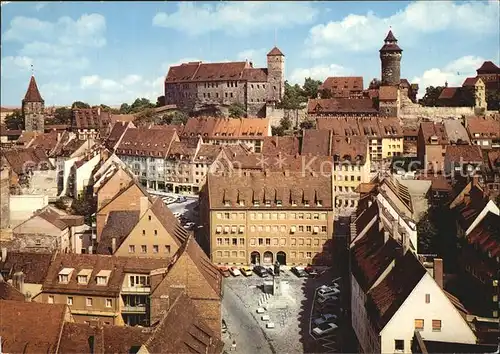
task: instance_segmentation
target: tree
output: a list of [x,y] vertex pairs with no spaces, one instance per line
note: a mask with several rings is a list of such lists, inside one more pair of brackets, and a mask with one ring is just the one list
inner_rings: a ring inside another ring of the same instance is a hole
[[71,107],[73,109],[84,109],[91,108],[89,104],[81,101],[74,101]]
[[131,112],[131,108],[130,105],[126,103],[122,103],[120,107],[119,112],[121,114],[129,114]]
[[72,117],[72,111],[70,108],[62,107],[58,107],[54,112],[53,119],[52,117],[51,123],[54,124],[64,124],[71,125]]
[[173,112],[172,117],[171,124],[178,125],[182,124],[186,124],[189,118],[189,117],[185,112],[181,111],[174,111],[174,114]]
[[290,130],[292,126],[292,123],[289,117],[283,117],[280,121],[280,125],[283,129],[285,131]]
[[315,127],[315,122],[312,120],[305,120],[300,123],[300,128],[303,129],[314,129]]
[[10,114],[5,117],[4,122],[5,126],[9,129],[14,130],[23,130],[24,128],[24,116],[21,110],[17,109]]
[[150,122],[154,117],[155,113],[154,109],[150,108],[146,108],[138,113],[137,114],[136,116],[138,121],[145,122]]
[[241,103],[237,102],[232,104],[231,104],[228,109],[229,115],[231,118],[235,118],[246,117],[246,112],[245,108]]
[[307,101],[307,97],[303,89],[297,84],[293,85],[293,86],[288,83],[288,81],[285,81],[285,89],[284,96],[278,108],[289,109],[300,109],[304,106]]
[[324,99],[328,99],[332,98],[332,94],[331,90],[327,89],[323,89],[319,91],[320,98]]
[[132,104],[130,107],[130,112],[128,113],[136,113],[148,108],[154,108],[155,106],[156,105],[152,103],[146,98],[137,98]]
[[381,81],[379,79],[375,78],[373,78],[370,83],[369,85],[369,89],[378,89],[380,87],[381,83]]
[[486,94],[487,108],[489,110],[496,111],[500,110],[500,90],[497,90],[493,89],[491,90],[486,90]]
[[306,77],[302,88],[304,93],[307,98],[317,98],[318,96],[319,87],[322,85],[322,81],[318,80],[315,80],[310,77],[307,78]]
[[283,136],[285,135],[285,131],[283,127],[281,125],[279,126],[272,126],[271,131],[273,136]]
[[423,105],[424,106],[436,106],[438,103],[438,99],[444,87],[438,86],[436,87],[430,86],[426,88],[426,92],[423,98],[419,100],[419,104]]
[[426,253],[436,253],[439,242],[438,237],[438,230],[431,216],[432,211],[428,210],[422,217],[417,224],[418,243],[418,247],[419,253],[425,254]]

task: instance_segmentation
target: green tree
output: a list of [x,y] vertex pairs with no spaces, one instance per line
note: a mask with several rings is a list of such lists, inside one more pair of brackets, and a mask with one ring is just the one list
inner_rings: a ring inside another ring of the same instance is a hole
[[152,108],[147,108],[137,113],[137,115],[136,116],[138,121],[143,122],[141,123],[150,122],[153,120],[155,113],[154,109]]
[[186,124],[189,117],[185,112],[181,111],[175,111],[171,116],[171,124],[179,125],[182,124]]
[[432,211],[430,210],[423,215],[417,224],[418,243],[418,247],[419,253],[425,254],[426,253],[437,253],[438,249],[439,240],[438,239],[438,230],[432,218]]
[[285,131],[283,127],[281,125],[279,126],[273,126],[271,127],[272,135],[275,136],[283,136],[285,135]]
[[285,131],[290,130],[292,126],[292,122],[289,117],[283,117],[280,121],[280,125],[283,129]]
[[237,102],[232,104],[228,107],[229,117],[234,118],[246,117],[246,112],[245,108],[241,103]]
[[302,88],[303,92],[303,96],[304,95],[308,98],[317,98],[319,89],[322,83],[323,82],[319,80],[315,80],[310,77],[307,78],[306,77]]
[[381,81],[379,79],[375,78],[373,78],[370,83],[369,85],[369,89],[378,89],[380,87],[381,83]]
[[58,107],[54,112],[53,119],[52,117],[51,123],[54,124],[64,124],[71,125],[72,117],[72,111],[70,108],[62,107]]
[[500,110],[500,90],[496,89],[497,90],[493,89],[494,90],[486,90],[486,94],[487,108],[489,110],[496,111]]
[[156,105],[152,103],[146,98],[137,98],[132,104],[130,107],[131,108],[130,113],[136,113],[148,108],[154,108],[155,106]]
[[122,103],[120,107],[119,112],[121,114],[129,114],[131,112],[131,108],[129,104],[127,103]]
[[307,119],[307,120],[302,121],[300,124],[300,128],[303,129],[314,129],[315,127],[315,121]]
[[24,128],[24,116],[21,110],[17,109],[10,114],[5,117],[4,122],[5,126],[9,129],[16,130],[23,130]]
[[438,86],[436,87],[430,86],[426,88],[426,92],[423,98],[419,100],[419,104],[423,105],[424,106],[437,106],[438,102],[438,99],[444,87]]
[[323,89],[319,91],[320,98],[324,99],[328,99],[332,98],[332,94],[331,90],[327,89]]
[[293,85],[293,86],[288,83],[288,81],[285,81],[285,89],[284,96],[279,107],[285,109],[300,109],[304,107],[307,101],[307,97],[303,89],[297,84]]
[[73,109],[82,109],[91,108],[89,104],[81,101],[74,101],[71,107]]

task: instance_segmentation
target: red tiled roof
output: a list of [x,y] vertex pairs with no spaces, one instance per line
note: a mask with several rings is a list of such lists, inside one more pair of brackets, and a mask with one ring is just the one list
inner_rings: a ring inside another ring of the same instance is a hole
[[372,323],[379,333],[396,313],[420,281],[427,271],[411,251],[407,251],[405,255],[397,259],[395,265],[382,281],[368,293],[367,310],[370,315]]
[[420,126],[420,130],[422,131],[423,137],[426,143],[429,144],[431,140],[431,137],[435,136],[438,140],[438,144],[442,145],[449,144],[449,141],[444,124],[442,123],[426,122],[422,122]]
[[386,42],[397,42],[397,40],[392,31],[393,30],[389,30],[389,31],[385,39],[383,40]]
[[375,113],[379,111],[375,108],[373,102],[371,98],[355,98],[351,99],[345,98],[333,98],[331,99],[310,99],[308,102],[308,114],[316,114],[347,113]]
[[3,300],[25,301],[25,296],[18,290],[13,286],[2,279],[0,274],[0,299]]
[[345,90],[350,91],[363,91],[363,77],[356,77],[352,76],[350,77],[328,77],[323,83],[320,87],[320,90],[325,89],[333,91],[341,91]]
[[185,63],[177,66],[170,66],[165,82],[194,81],[215,81],[220,80],[224,81],[231,80],[238,80],[242,78],[244,69],[249,67],[248,62],[238,62],[212,63],[193,62],[189,63]]
[[476,145],[446,145],[446,151],[445,160],[449,162],[457,162],[461,161],[466,162],[474,162],[481,163],[483,159],[482,153],[480,147]]
[[478,77],[470,77],[466,78],[462,85],[462,87],[471,86],[475,86],[477,82],[478,82],[480,78]]
[[53,167],[48,157],[43,149],[26,148],[28,149],[21,149],[5,150],[1,152],[14,172],[19,175],[23,174],[32,169],[38,171],[38,170],[53,169]]
[[500,149],[493,149],[488,152],[488,159],[490,166],[491,169],[500,169]]
[[408,88],[412,87],[407,79],[403,78],[404,79],[400,79],[400,87],[404,88]]
[[331,150],[331,145],[332,133],[327,130],[304,130],[303,134],[301,150],[301,154],[306,154],[326,156],[330,156]]
[[262,149],[263,154],[268,155],[275,155],[279,153],[293,155],[298,154],[300,148],[299,141],[298,137],[292,136],[273,136],[269,137],[265,137],[263,142]]
[[438,96],[438,100],[445,99],[451,99],[455,96],[459,89],[458,87],[445,87],[441,92],[439,98]]
[[500,120],[498,119],[482,117],[474,117],[472,118],[467,118],[466,124],[467,123],[466,127],[468,130],[472,138],[474,138],[474,134],[478,134],[483,137],[497,138],[500,137]]
[[476,227],[472,230],[468,236],[469,242],[477,244],[480,249],[486,254],[490,253],[493,258],[500,255],[500,216],[490,212],[487,213],[487,214]]
[[168,152],[171,142],[175,140],[176,133],[176,129],[148,129],[140,127],[142,128],[128,128],[117,148],[116,153],[120,155],[137,156],[137,155],[144,156],[165,157]]
[[284,55],[275,45],[267,55],[268,56],[284,56]]
[[7,279],[11,279],[14,273],[21,271],[25,274],[25,283],[42,284],[46,276],[53,255],[49,253],[41,253],[23,252],[9,251],[6,258],[0,262],[0,271],[5,274]]
[[477,69],[477,73],[495,73],[499,74],[500,72],[500,68],[491,61],[485,61],[481,66],[481,67]]
[[97,130],[106,129],[111,122],[109,113],[98,108],[90,108],[86,109],[73,109],[73,120],[72,124],[74,128],[81,129],[95,129]]
[[44,101],[42,98],[37,86],[36,81],[34,76],[31,76],[28,88],[24,97],[23,102],[37,102],[44,103]]
[[242,80],[246,80],[249,82],[267,82],[268,74],[267,68],[247,68],[243,70],[242,79]]

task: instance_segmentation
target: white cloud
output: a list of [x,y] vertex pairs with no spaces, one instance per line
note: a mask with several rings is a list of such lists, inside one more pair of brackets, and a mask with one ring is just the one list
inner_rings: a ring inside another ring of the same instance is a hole
[[164,78],[163,76],[152,79],[145,79],[135,74],[131,74],[120,80],[116,80],[95,75],[86,76],[80,77],[80,88],[85,91],[91,96],[95,96],[98,100],[98,103],[109,105],[119,105],[125,102],[129,103],[133,102],[136,98],[140,98],[144,97],[149,99],[153,102],[156,102],[157,97],[163,95],[163,86]]
[[482,35],[489,33],[496,33],[498,29],[499,8],[498,1],[491,0],[487,2],[476,1],[455,3],[450,1],[419,1],[411,3],[403,10],[389,17],[379,17],[371,11],[365,15],[351,14],[339,21],[332,21],[325,24],[316,25],[310,29],[308,38],[306,42],[311,56],[317,58],[325,56],[334,51],[341,49],[352,51],[372,50],[381,46],[383,37],[391,25],[397,38],[405,38],[406,43],[422,34],[450,30],[460,31],[465,34]]
[[469,55],[457,59],[449,63],[443,68],[432,68],[425,71],[421,76],[415,77],[410,82],[419,84],[419,97],[422,97],[425,93],[427,87],[432,86],[444,86],[447,81],[449,86],[461,86],[464,80],[468,77],[476,77],[476,69],[484,62],[484,58]]
[[303,85],[305,78],[311,77],[312,79],[324,81],[327,77],[332,76],[338,76],[347,75],[351,74],[351,70],[339,65],[335,64],[328,65],[319,65],[314,67],[308,68],[300,68],[294,69],[288,77],[288,81],[292,84],[298,84]]
[[242,51],[237,54],[237,58],[241,60],[247,60],[253,62],[253,66],[256,67],[264,67],[266,62],[266,50],[265,48],[262,48],[258,49],[249,49]]
[[318,11],[311,3],[303,2],[263,2],[240,1],[236,2],[224,2],[213,5],[206,5],[190,2],[179,2],[177,10],[171,13],[159,12],[155,15],[152,22],[154,26],[169,28],[195,36],[214,31],[221,31],[234,36],[246,35],[260,31],[278,28],[288,28],[297,25],[309,24],[316,18]]
[[2,62],[6,61],[6,64],[1,66],[11,77],[20,72],[26,72],[26,66],[18,64],[29,62],[34,65],[37,72],[53,73],[68,70],[79,70],[88,66],[90,61],[84,56],[88,49],[100,48],[106,45],[105,33],[106,29],[106,20],[101,14],[85,14],[76,20],[66,16],[60,18],[54,22],[42,21],[38,19],[20,16],[13,18],[9,27],[2,36],[2,40],[20,43],[21,47],[16,54],[2,58]]

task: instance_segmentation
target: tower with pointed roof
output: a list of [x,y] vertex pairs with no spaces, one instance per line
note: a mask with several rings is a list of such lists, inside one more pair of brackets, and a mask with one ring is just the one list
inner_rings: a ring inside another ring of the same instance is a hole
[[380,50],[381,68],[381,81],[382,85],[391,86],[395,86],[400,84],[400,75],[401,71],[400,64],[402,56],[402,49],[397,45],[398,40],[396,38],[393,34],[391,29],[384,40],[384,44]]
[[36,81],[34,75],[32,75],[30,80],[29,85],[24,98],[22,101],[22,111],[24,116],[25,122],[25,131],[31,131],[44,132],[44,101],[38,89]]
[[268,80],[267,101],[278,102],[282,100],[284,96],[284,83],[285,57],[283,53],[275,46],[267,55],[267,74]]

